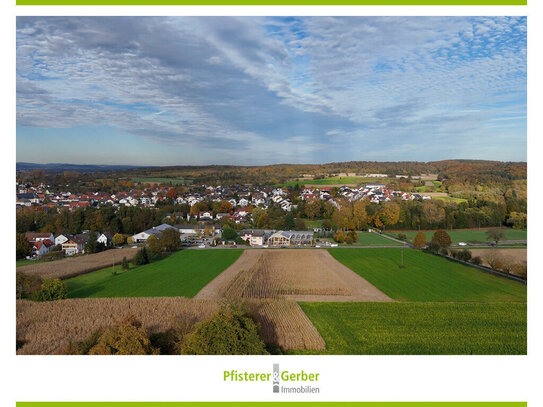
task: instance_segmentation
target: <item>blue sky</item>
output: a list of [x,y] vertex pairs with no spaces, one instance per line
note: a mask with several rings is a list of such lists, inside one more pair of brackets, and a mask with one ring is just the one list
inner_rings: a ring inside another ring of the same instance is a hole
[[358,160],[394,161],[407,160],[428,161],[456,158],[526,161],[526,17],[249,17],[245,18],[215,17],[17,17],[17,161],[149,165],[316,163]]

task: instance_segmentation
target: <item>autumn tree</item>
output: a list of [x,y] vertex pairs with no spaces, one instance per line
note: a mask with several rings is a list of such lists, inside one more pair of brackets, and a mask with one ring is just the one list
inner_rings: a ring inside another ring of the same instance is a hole
[[425,223],[429,225],[437,225],[445,220],[445,212],[440,201],[432,200],[427,200],[423,202],[421,210],[422,214],[422,218]]
[[120,246],[124,244],[125,243],[125,239],[124,235],[120,234],[121,233],[116,233],[112,238],[112,242],[114,246]]
[[444,230],[440,229],[441,230],[438,230],[433,234],[432,241],[438,243],[440,247],[449,247],[452,243],[452,241],[448,233]]
[[172,252],[176,250],[180,249],[181,245],[180,234],[176,229],[170,228],[163,231],[160,238],[160,245],[164,251],[168,252]]
[[391,226],[397,224],[399,220],[400,216],[400,209],[399,205],[393,202],[386,202],[382,204],[381,210],[379,216],[384,226]]
[[318,199],[312,199],[307,202],[305,207],[305,211],[304,211],[306,216],[311,219],[314,218],[319,217],[321,212],[321,201]]
[[338,243],[343,243],[345,240],[345,236],[343,230],[340,229],[337,233],[333,235],[334,240]]
[[353,219],[355,230],[360,230],[367,226],[367,221],[366,202],[363,200],[358,200],[354,202],[352,211],[353,213]]
[[155,234],[151,234],[147,239],[146,243],[148,247],[150,252],[153,254],[158,254],[162,252],[162,247],[160,241]]
[[417,248],[422,248],[426,246],[426,236],[424,232],[420,232],[420,230],[415,237],[413,241],[413,246]]
[[16,259],[24,259],[26,256],[30,256],[32,253],[32,249],[29,242],[24,234],[20,233],[16,233]]
[[166,195],[167,197],[173,199],[174,201],[177,197],[177,193],[175,189],[170,187]]

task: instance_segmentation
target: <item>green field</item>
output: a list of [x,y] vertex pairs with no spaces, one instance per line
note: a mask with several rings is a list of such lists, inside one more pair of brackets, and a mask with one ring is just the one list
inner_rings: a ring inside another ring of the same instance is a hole
[[338,354],[527,354],[527,310],[526,303],[430,303],[300,303],[301,307],[316,327],[326,343],[326,351],[312,352],[294,352],[299,353]]
[[365,232],[357,232],[359,239],[357,245],[366,246],[402,246],[403,244],[379,235],[375,233]]
[[401,249],[392,248],[358,249],[339,249],[327,249],[333,257],[351,269],[392,298],[402,301],[440,301],[491,302],[527,301],[527,290],[525,284],[483,272],[477,269],[448,260],[444,258],[417,250],[407,248],[403,249],[405,268],[400,268],[401,254]]
[[[486,229],[478,229],[476,230],[448,230],[447,232],[450,236],[453,243],[464,242],[468,243],[487,242],[491,241],[486,237]],[[506,240],[527,240],[527,230],[509,229],[504,229]],[[419,231],[397,231],[388,233],[397,237],[401,233],[405,234],[411,242]],[[430,241],[435,231],[424,231],[428,242]]]
[[140,178],[132,178],[131,181],[137,183],[159,183],[177,185],[188,185],[192,184],[192,179],[185,179],[171,178],[151,177],[144,177]]
[[40,262],[40,260],[32,260],[23,259],[19,260],[16,260],[16,267],[24,266],[28,265],[35,264],[38,262]]
[[293,187],[297,184],[301,186],[306,185],[336,185],[338,186],[350,184],[376,183],[382,183],[386,184],[387,178],[380,178],[378,179],[374,178],[360,177],[331,177],[327,178],[317,179],[312,179],[292,181],[288,181],[285,183],[276,186],[289,186]]
[[120,267],[115,268],[120,274],[112,276],[111,268],[100,270],[65,280],[68,287],[68,297],[72,298],[93,297],[147,297],[176,296],[193,297],[207,284],[228,267],[236,261],[244,250],[185,250],[179,251],[164,259],[143,266],[135,267],[123,273]]

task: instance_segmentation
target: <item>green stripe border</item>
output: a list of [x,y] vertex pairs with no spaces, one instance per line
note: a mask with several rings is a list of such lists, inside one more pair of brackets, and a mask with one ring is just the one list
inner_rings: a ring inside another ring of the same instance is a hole
[[152,407],[156,406],[163,407],[207,407],[242,406],[244,407],[257,406],[306,407],[337,405],[348,407],[436,407],[527,407],[527,402],[16,402],[17,407],[68,407],[72,406],[83,407]]
[[389,6],[457,6],[527,6],[527,0],[415,0],[305,0],[154,0],[49,0],[16,0],[16,5],[110,5],[114,6],[121,5],[291,5],[295,6],[300,5],[356,5]]

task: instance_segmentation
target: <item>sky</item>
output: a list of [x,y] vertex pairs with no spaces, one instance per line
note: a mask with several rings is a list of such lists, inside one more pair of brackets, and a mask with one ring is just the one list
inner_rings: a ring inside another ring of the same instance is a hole
[[150,165],[200,165],[213,164],[258,165],[278,163],[323,163],[345,161],[431,161],[454,158],[526,161],[526,92],[527,83],[526,17],[51,17],[17,17],[17,162]]

